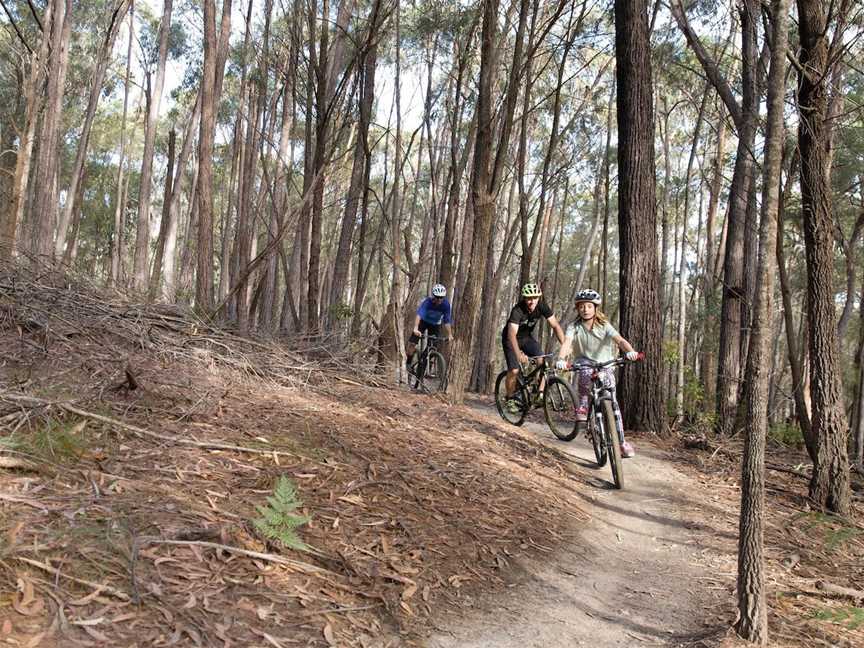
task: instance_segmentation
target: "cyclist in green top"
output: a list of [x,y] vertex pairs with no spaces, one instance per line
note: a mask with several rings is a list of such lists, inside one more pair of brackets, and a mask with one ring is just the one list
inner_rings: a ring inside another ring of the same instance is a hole
[[[567,327],[566,340],[562,345],[556,367],[563,368],[568,365],[564,358],[573,353],[576,363],[583,360],[601,363],[615,359],[620,349],[628,360],[633,361],[637,359],[638,354],[627,340],[622,337],[599,308],[601,301],[599,293],[591,289],[577,291],[575,304],[578,315],[576,320]],[[574,373],[574,378],[578,391],[579,405],[577,411],[577,421],[587,421],[588,403],[593,369],[585,367]],[[634,456],[635,452],[631,444],[623,438],[623,427],[620,410],[615,395],[615,378],[614,371],[608,368],[600,369],[600,374],[606,386],[612,390],[612,404],[621,434],[621,455],[626,458]]]

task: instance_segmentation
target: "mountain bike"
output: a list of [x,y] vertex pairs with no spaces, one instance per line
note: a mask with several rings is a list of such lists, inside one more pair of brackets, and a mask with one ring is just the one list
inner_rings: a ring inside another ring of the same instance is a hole
[[[615,488],[623,490],[624,482],[620,442],[623,432],[620,428],[613,407],[614,394],[612,389],[604,383],[600,370],[609,367],[621,366],[629,362],[624,356],[602,363],[583,360],[572,364],[566,369],[573,372],[587,367],[592,370],[586,435],[591,439],[598,467],[603,467],[609,459]],[[578,422],[573,431],[569,440],[578,435]],[[641,360],[645,355],[640,353],[636,360]]]
[[[539,362],[553,354],[548,354],[530,358],[529,363],[535,365],[529,370],[522,366],[517,376],[516,389],[509,396],[506,391],[506,382],[507,370],[501,372],[496,379],[495,388],[495,402],[499,415],[506,421],[517,426],[521,426],[530,411],[535,407],[543,407],[545,420],[556,437],[563,440],[572,439],[575,434],[576,398],[569,383],[557,375],[555,368],[547,362]],[[540,385],[545,385],[542,393]]]
[[421,347],[415,355],[416,360],[408,366],[408,384],[412,389],[425,391],[427,393],[445,392],[447,385],[447,362],[443,355],[437,350],[437,342],[449,339],[432,335],[427,333],[421,341]]

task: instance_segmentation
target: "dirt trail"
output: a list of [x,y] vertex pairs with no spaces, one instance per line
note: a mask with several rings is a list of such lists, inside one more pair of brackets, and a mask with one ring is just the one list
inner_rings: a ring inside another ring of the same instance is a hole
[[[582,542],[565,553],[552,553],[548,560],[520,564],[524,574],[504,594],[478,604],[461,618],[445,625],[427,643],[428,648],[483,648],[581,646],[676,646],[715,645],[700,639],[716,633],[717,628],[706,627],[706,619],[715,618],[718,603],[714,595],[723,593],[726,606],[730,598],[718,581],[728,581],[734,566],[734,540],[730,533],[707,528],[702,521],[711,513],[699,496],[704,489],[673,467],[648,443],[636,441],[637,457],[625,461],[625,491],[612,490],[610,468],[596,469],[591,448],[583,436],[570,443],[558,442],[540,422],[527,422],[523,428],[532,437],[569,455],[585,474],[584,482],[574,479],[581,507],[592,519],[578,534]],[[483,406],[485,416],[497,417],[493,408]]]

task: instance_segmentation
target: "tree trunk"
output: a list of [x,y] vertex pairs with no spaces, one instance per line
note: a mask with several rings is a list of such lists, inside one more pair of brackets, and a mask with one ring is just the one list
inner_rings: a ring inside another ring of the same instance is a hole
[[[50,53],[48,59],[48,72],[45,107],[41,131],[39,137],[39,148],[35,173],[31,186],[36,188],[31,213],[31,237],[30,248],[33,253],[50,259],[54,251],[53,242],[54,228],[57,216],[56,178],[59,168],[59,145],[64,89],[67,68],[72,19],[72,0],[51,0],[53,4],[53,17],[50,27]],[[49,38],[47,22],[43,38]]]
[[371,121],[374,98],[374,86],[377,63],[377,32],[379,28],[381,4],[380,0],[376,0],[371,11],[370,21],[371,25],[364,52],[357,72],[360,79],[359,121],[355,144],[351,176],[336,254],[328,308],[331,318],[333,312],[344,300],[351,255],[352,240],[354,233],[358,208],[361,198],[366,166],[370,163],[367,154],[369,129]]
[[768,112],[762,187],[763,193],[756,276],[758,289],[755,295],[747,368],[746,419],[746,435],[742,471],[742,478],[737,589],[739,614],[736,631],[745,640],[765,645],[768,639],[767,591],[765,581],[763,547],[763,519],[765,511],[765,447],[768,423],[769,357],[773,335],[771,321],[773,312],[774,276],[772,265],[775,256],[776,236],[784,130],[783,123],[784,76],[787,37],[788,0],[772,0],[772,45],[768,89]]
[[810,484],[810,495],[817,506],[845,515],[850,513],[851,497],[846,431],[839,374],[840,368],[836,335],[836,316],[833,299],[825,297],[833,294],[834,251],[833,246],[833,218],[831,202],[830,135],[832,126],[828,118],[828,97],[827,88],[831,62],[837,60],[829,45],[829,22],[825,6],[818,0],[797,0],[799,20],[800,46],[797,101],[799,116],[798,140],[801,159],[801,194],[808,282],[809,341],[811,365],[811,393],[813,401],[813,432],[816,442],[817,457]]
[[[9,260],[16,250],[19,228],[23,220],[28,181],[30,174],[34,141],[41,103],[41,89],[44,77],[44,63],[48,56],[49,38],[43,35],[38,52],[31,53],[29,72],[24,85],[25,105],[25,125],[19,140],[10,200],[0,237],[0,260]],[[48,2],[43,19],[43,29],[49,29],[53,19],[53,2]]]
[[173,4],[173,0],[164,0],[163,11],[158,33],[158,54],[155,78],[149,98],[144,134],[144,146],[140,176],[138,210],[133,275],[133,289],[139,292],[147,290],[149,265],[150,225],[152,174],[157,122],[164,83],[167,58],[168,39],[170,30]]
[[739,7],[742,35],[742,102],[738,104],[727,82],[721,76],[716,64],[708,55],[689,25],[679,0],[674,0],[670,6],[672,13],[708,77],[722,99],[734,122],[738,133],[738,146],[731,185],[725,251],[717,384],[717,430],[723,436],[731,435],[735,428],[741,373],[741,352],[742,300],[744,296],[744,232],[750,193],[752,189],[753,159],[758,103],[756,84],[758,59],[757,46],[757,29],[759,17],[759,4],[754,0],[745,0]]
[[199,311],[209,313],[214,306],[213,297],[213,154],[215,128],[215,116],[217,97],[215,91],[217,72],[217,53],[215,11],[215,0],[203,0],[204,41],[203,46],[204,59],[201,86],[201,117],[199,137],[198,158],[197,202],[198,210],[196,290],[195,305]]
[[394,170],[390,218],[390,231],[392,250],[392,278],[390,300],[387,310],[392,316],[392,320],[395,346],[394,350],[396,361],[394,366],[397,383],[401,383],[404,377],[405,342],[403,332],[402,312],[403,314],[401,251],[400,229],[402,205],[401,188],[402,163],[405,157],[402,152],[401,121],[401,82],[400,5],[397,1],[395,9],[395,33],[394,37],[395,53],[395,84],[394,95],[396,118],[396,130],[394,148]]
[[864,302],[859,302],[859,331],[858,346],[855,358],[855,364],[857,368],[857,382],[853,407],[852,425],[850,431],[853,442],[853,460],[859,471],[864,470]]
[[529,5],[528,0],[520,0],[519,22],[505,100],[502,109],[501,130],[494,164],[492,164],[493,109],[492,84],[497,47],[498,0],[484,0],[480,72],[477,102],[477,133],[474,151],[474,165],[472,176],[473,229],[464,290],[459,301],[456,340],[452,349],[451,385],[454,399],[459,402],[463,399],[470,375],[470,359],[474,356],[475,328],[481,297],[481,290],[486,273],[488,243],[494,221],[496,197],[500,186],[504,161],[509,152],[509,141],[513,124],[513,115],[518,94],[520,75],[523,65],[524,37]]
[[129,30],[127,47],[123,107],[121,125],[119,158],[118,165],[116,199],[113,227],[113,235],[111,245],[111,271],[110,284],[116,286],[120,280],[122,260],[123,218],[125,210],[124,173],[124,166],[126,150],[126,131],[131,71],[131,60],[132,44],[134,40],[133,30],[134,24],[134,4],[131,4],[128,16]]
[[669,204],[670,187],[672,174],[671,168],[670,137],[669,119],[671,112],[666,105],[665,97],[660,101],[663,108],[663,118],[657,122],[662,126],[662,132],[664,171],[664,178],[662,187],[661,208],[661,236],[659,269],[660,277],[660,306],[661,328],[665,331],[668,318],[670,295],[668,276],[668,263],[670,231]]
[[777,240],[776,249],[779,285],[782,302],[789,362],[792,380],[792,390],[798,422],[811,460],[816,461],[816,447],[812,432],[809,407],[804,395],[806,379],[799,354],[806,349],[806,343],[799,351],[798,334],[795,326],[791,290],[786,265],[784,245],[784,225],[785,207],[790,189],[797,171],[798,152],[796,148],[787,177],[786,183],[778,208]]
[[[184,130],[183,143],[172,182],[172,188],[169,207],[163,220],[164,236],[161,228],[156,251],[150,286],[151,298],[154,298],[161,284],[161,298],[168,303],[173,302],[176,292],[176,255],[179,206],[184,190],[185,171],[195,139],[194,128],[199,125],[201,102],[200,86],[195,103]],[[194,192],[190,196],[190,202],[194,202]]]
[[165,179],[160,229],[157,239],[153,265],[148,292],[148,300],[151,301],[155,299],[158,288],[159,281],[170,220],[169,216],[175,190],[174,183],[174,172],[176,141],[176,131],[173,127],[169,133],[167,157],[167,167]]
[[684,206],[682,216],[681,251],[678,270],[679,278],[679,296],[678,301],[679,311],[677,335],[677,346],[678,350],[677,369],[676,415],[677,422],[682,423],[684,416],[684,380],[686,356],[685,349],[686,309],[686,293],[687,277],[686,250],[688,226],[688,220],[690,212],[690,183],[703,123],[709,95],[709,87],[706,87],[703,93],[695,127],[685,178],[685,187]]
[[[439,282],[451,289],[451,294],[455,293],[453,277],[455,254],[456,227],[462,178],[471,147],[463,145],[460,135],[465,102],[462,101],[462,90],[467,68],[472,51],[471,47],[477,23],[482,13],[477,11],[464,43],[454,42],[454,66],[456,70],[452,93],[452,108],[446,112],[451,116],[449,123],[450,137],[450,148],[449,181],[442,239]],[[476,137],[477,114],[475,110],[467,140],[470,141]]]
[[626,429],[647,430],[662,434],[666,432],[665,407],[662,397],[661,381],[662,369],[658,263],[655,239],[656,223],[653,106],[647,7],[647,0],[616,0],[615,7],[617,102],[619,190],[619,212],[621,333],[638,349],[645,353],[646,358],[642,365],[623,373],[620,392]]
[[745,299],[744,276],[744,233],[750,192],[753,190],[753,148],[756,130],[755,117],[755,105],[758,101],[755,90],[756,34],[759,8],[752,0],[746,0],[740,9],[742,25],[743,53],[743,94],[735,165],[730,190],[730,204],[724,266],[723,291],[721,304],[720,341],[718,368],[717,403],[717,421],[718,431],[723,437],[733,434],[736,428],[736,415],[739,402],[741,371],[741,335],[743,306],[741,301]]
[[703,336],[700,353],[700,371],[701,383],[706,400],[705,406],[708,411],[714,411],[716,407],[715,391],[717,377],[716,373],[717,339],[718,329],[716,325],[718,306],[716,296],[717,276],[714,270],[719,246],[715,249],[715,227],[722,180],[723,162],[725,156],[726,124],[725,118],[720,118],[717,133],[717,143],[709,189],[709,198],[706,216],[705,241],[705,264],[702,283],[703,299]]
[[75,243],[74,237],[67,242],[67,235],[73,216],[79,208],[78,197],[80,193],[78,187],[82,180],[83,170],[89,143],[89,138],[102,90],[102,85],[107,68],[110,63],[115,40],[124,17],[131,4],[131,0],[118,0],[110,19],[107,32],[99,51],[93,71],[84,121],[78,143],[78,147],[67,194],[69,198],[59,219],[55,247],[55,257],[61,257],[65,248],[71,249]]
[[331,52],[329,23],[330,0],[323,0],[319,52],[315,52],[314,38],[315,4],[310,15],[310,63],[315,79],[315,139],[312,171],[317,180],[313,194],[309,234],[308,281],[307,301],[308,305],[306,325],[309,331],[316,332],[320,327],[320,312],[321,287],[320,266],[322,242],[323,200],[325,179],[324,172],[327,162],[327,145],[335,112],[333,103],[337,89],[335,77],[337,68],[342,66],[338,61],[347,24],[349,3],[341,3],[336,22],[336,38]]

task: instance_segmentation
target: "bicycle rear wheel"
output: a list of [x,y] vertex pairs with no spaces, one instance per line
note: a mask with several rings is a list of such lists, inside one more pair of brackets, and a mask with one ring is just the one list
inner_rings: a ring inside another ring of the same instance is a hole
[[497,410],[500,416],[507,422],[517,426],[521,426],[531,406],[528,391],[520,384],[512,396],[508,397],[506,390],[506,377],[508,372],[505,370],[498,375],[495,385],[495,401]]
[[590,439],[593,447],[598,468],[602,468],[606,464],[608,456],[604,438],[603,437],[601,429],[598,428],[597,418],[597,414],[592,406],[587,424],[588,426],[587,435]]
[[604,423],[605,433],[611,469],[615,488],[620,489],[624,488],[623,465],[615,417],[612,403],[608,400],[602,400],[602,418]]
[[546,382],[543,404],[544,414],[546,421],[554,435],[562,441],[571,441],[577,435],[576,420],[576,411],[577,405],[575,396],[569,384],[560,378],[552,377]]
[[447,381],[447,363],[442,354],[437,351],[431,351],[427,356],[424,371],[421,380],[423,389],[429,393],[434,393],[446,391]]

